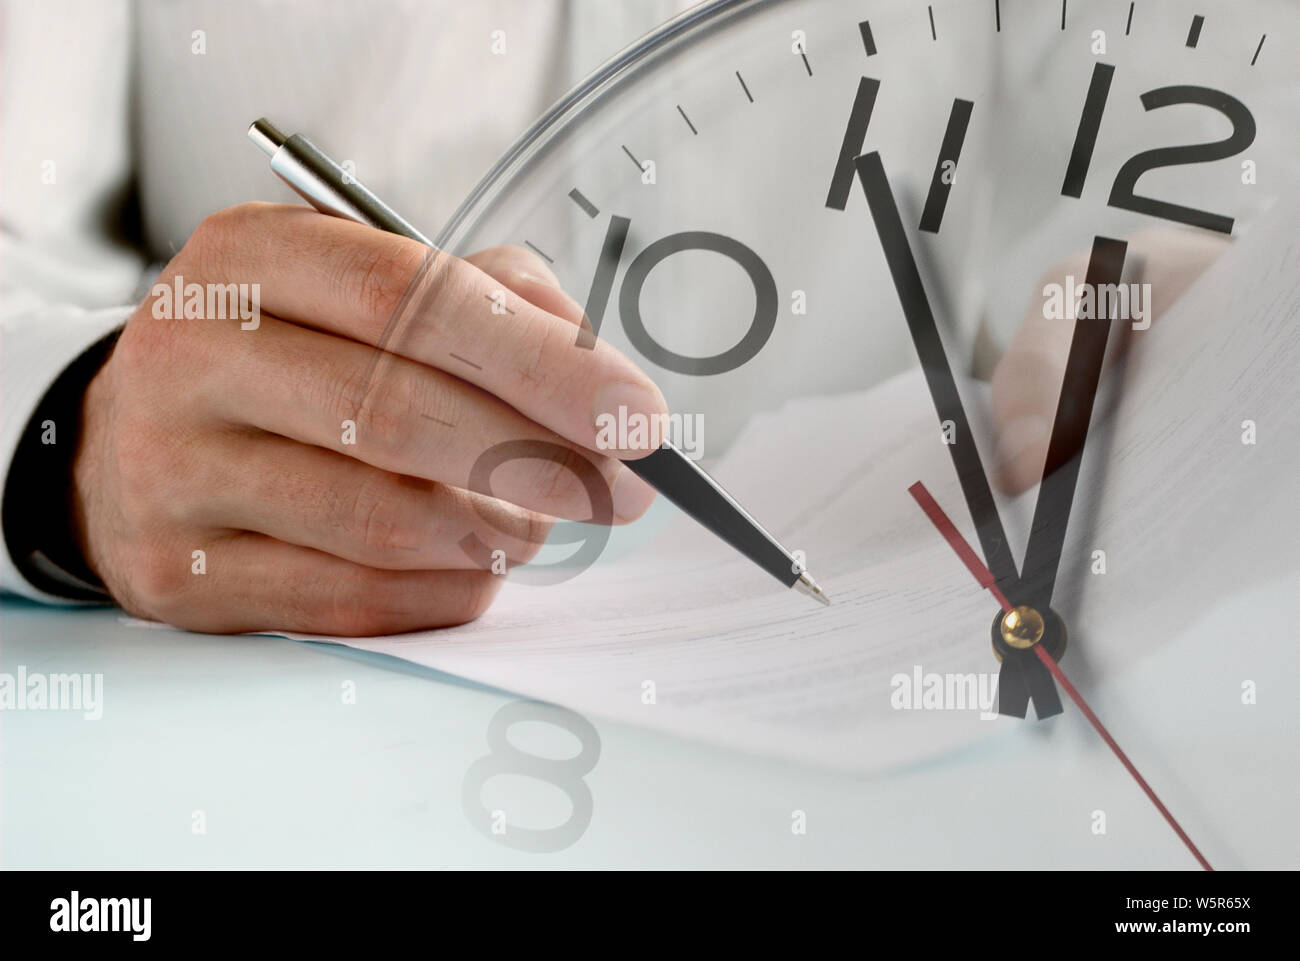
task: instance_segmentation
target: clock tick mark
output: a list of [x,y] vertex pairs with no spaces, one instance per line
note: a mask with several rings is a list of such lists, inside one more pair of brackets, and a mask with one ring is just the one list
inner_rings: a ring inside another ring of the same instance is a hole
[[806,52],[801,51],[800,55],[808,76],[812,78],[813,74]]
[[1193,18],[1186,41],[1185,46],[1189,48],[1196,48],[1204,21],[1204,16],[1196,14]]
[[478,370],[482,371],[483,367],[453,352],[449,352],[449,356],[470,366]]
[[[484,297],[491,302],[497,303],[496,298],[491,294],[485,294]],[[502,308],[508,313],[514,315],[516,312],[503,304],[502,303]]]
[[1135,0],[1131,0],[1126,23],[1125,34],[1127,37],[1130,33],[1133,16],[1135,5]]
[[643,165],[631,152],[626,145],[622,145],[622,150],[637,167],[641,172],[645,169]]
[[698,135],[698,131],[694,125],[686,114],[681,106],[678,104],[676,108],[682,118],[690,129],[693,135]]
[[568,195],[583,211],[589,218],[596,218],[599,214],[599,209],[587,198],[581,192],[578,188],[574,187]]
[[1067,0],[1062,0],[1061,11],[1061,23],[1060,28],[1063,32],[1066,28],[1067,4]]
[[1249,65],[1254,66],[1264,43],[1267,34],[1262,35],[1254,55]]
[[526,239],[523,243],[549,263],[554,263],[554,259],[547,254],[530,241]]
[[995,0],[995,30],[1000,33],[1001,28],[1000,11],[1000,0]]
[[858,24],[865,52],[868,57],[875,55],[877,51],[869,22],[865,20]]
[[754,98],[739,71],[737,70],[735,74],[748,100],[751,104],[754,103]]
[[927,6],[931,34],[933,40],[937,41],[937,35],[935,25],[933,10],[932,6]]

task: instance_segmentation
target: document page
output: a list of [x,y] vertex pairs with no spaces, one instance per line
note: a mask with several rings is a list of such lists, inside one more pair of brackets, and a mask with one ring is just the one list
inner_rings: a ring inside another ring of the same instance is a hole
[[[507,583],[496,605],[478,621],[455,629],[369,639],[316,638],[383,653],[575,710],[742,750],[843,769],[870,770],[934,755],[1015,726],[983,709],[924,711],[899,709],[894,679],[935,673],[997,679],[989,635],[998,604],[971,576],[907,491],[920,479],[978,553],[978,543],[919,367],[861,393],[796,401],[753,420],[712,474],[788,548],[805,551],[809,568],[834,601],[828,608],[781,586],[685,516],[677,516],[649,546],[549,587]],[[1149,329],[1135,334],[1128,358],[1104,376],[1062,560],[1058,608],[1093,680],[1160,649],[1220,597],[1300,569],[1295,491],[1274,478],[1296,478],[1300,447],[1300,254],[1295,207],[1287,207],[1238,240],[1184,297]],[[1019,561],[1036,494],[998,501]],[[1225,569],[1213,560],[1221,547],[1250,542],[1254,569]],[[1105,549],[1110,573],[1092,577],[1088,567],[1095,549]],[[1255,422],[1260,440],[1249,446],[1240,439],[1244,420]],[[1188,577],[1187,557],[1205,558]],[[977,396],[963,385],[968,408]]]

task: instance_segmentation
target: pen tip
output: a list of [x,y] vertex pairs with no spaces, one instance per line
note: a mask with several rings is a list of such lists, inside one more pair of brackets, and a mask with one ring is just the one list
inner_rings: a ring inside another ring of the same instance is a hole
[[830,606],[829,597],[811,575],[804,571],[793,585],[795,589],[819,602],[824,606]]

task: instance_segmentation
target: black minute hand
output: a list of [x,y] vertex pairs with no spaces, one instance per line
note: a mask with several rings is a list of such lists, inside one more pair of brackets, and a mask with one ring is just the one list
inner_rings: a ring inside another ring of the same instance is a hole
[[1120,280],[1126,253],[1126,242],[1097,235],[1094,240],[1084,286],[1093,294],[1094,317],[1076,320],[1025,557],[1023,574],[1024,602],[1041,610],[1050,606],[1108,338],[1113,321],[1109,316],[1109,303],[1102,297],[1102,290],[1113,291]]
[[858,178],[864,190],[896,290],[940,421],[951,421],[956,434],[949,450],[988,566],[1002,594],[1018,593],[1019,577],[950,366],[878,152],[871,152],[855,159]]

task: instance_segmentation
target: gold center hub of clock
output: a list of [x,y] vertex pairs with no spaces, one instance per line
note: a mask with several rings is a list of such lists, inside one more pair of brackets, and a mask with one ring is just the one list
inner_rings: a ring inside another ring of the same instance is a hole
[[1003,640],[1010,646],[1017,649],[1028,649],[1040,641],[1044,635],[1045,624],[1042,615],[1032,607],[1022,605],[1013,608],[1003,616],[1000,629]]

